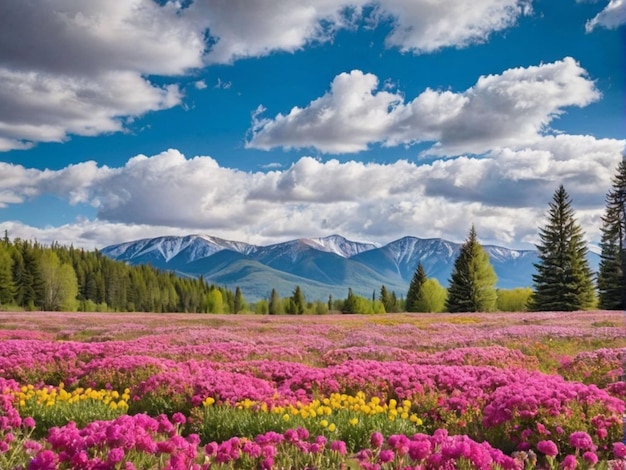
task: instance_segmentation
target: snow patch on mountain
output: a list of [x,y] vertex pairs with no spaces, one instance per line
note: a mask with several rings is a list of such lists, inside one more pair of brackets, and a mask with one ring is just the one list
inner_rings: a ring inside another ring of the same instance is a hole
[[332,235],[321,238],[309,238],[301,239],[302,242],[315,249],[336,254],[345,258],[349,258],[363,252],[377,248],[378,246],[372,243],[355,242],[347,239],[339,235]]

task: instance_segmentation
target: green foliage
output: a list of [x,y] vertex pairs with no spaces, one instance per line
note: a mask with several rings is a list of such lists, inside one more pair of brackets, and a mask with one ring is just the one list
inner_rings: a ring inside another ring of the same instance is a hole
[[625,276],[626,266],[626,160],[622,160],[618,166],[616,174],[613,179],[613,185],[606,197],[606,207],[604,216],[602,217],[601,254],[597,283],[599,294],[599,308],[610,310],[626,310],[626,280]]
[[427,278],[421,285],[419,294],[413,306],[415,312],[426,312],[431,313],[444,311],[447,295],[447,290],[434,278]]
[[528,287],[524,288],[504,289],[497,289],[497,310],[504,312],[520,312],[527,311],[528,303],[532,293],[532,289]]
[[417,304],[420,298],[421,288],[427,278],[426,273],[423,266],[420,261],[417,267],[412,278],[407,294],[405,307],[406,311],[411,312],[418,312],[417,308]]
[[290,298],[289,306],[287,312],[287,313],[292,314],[296,314],[300,315],[304,313],[305,309],[305,300],[304,295],[300,287],[301,286],[296,286]]
[[268,306],[268,301],[265,299],[261,299],[254,304],[254,310],[255,314],[265,315],[269,313]]
[[4,242],[0,242],[0,305],[12,304],[15,300],[15,286],[12,273],[13,261],[8,245]]
[[271,315],[276,315],[284,313],[283,305],[282,301],[276,289],[272,289],[269,302],[268,309],[268,313]]
[[496,291],[495,286],[497,279],[495,272],[490,262],[489,257],[477,240],[477,236],[474,226],[472,226],[467,239],[460,249],[460,253],[456,260],[451,277],[446,302],[446,309],[450,312],[487,312],[494,311],[496,307]]
[[534,289],[529,308],[534,311],[572,311],[590,308],[594,303],[593,275],[587,261],[588,250],[584,238],[584,233],[574,217],[574,213],[569,196],[562,185],[556,191],[549,206],[548,221],[545,227],[541,228],[539,232],[540,244],[537,245],[539,261],[535,266],[537,272],[533,275]]
[[243,311],[246,310],[246,303],[243,295],[241,290],[239,286],[237,286],[236,289],[234,297],[234,308],[233,313],[238,313]]
[[53,250],[44,250],[41,254],[40,261],[41,273],[44,285],[44,290],[43,309],[50,311],[66,310],[67,311],[75,311],[78,306],[77,296],[78,292],[78,286],[75,272],[71,266],[66,263],[61,264],[58,256]]
[[320,301],[316,301],[313,306],[313,313],[320,315],[327,314],[329,310],[328,309],[328,303]]
[[224,313],[224,304],[222,294],[218,288],[212,288],[207,295],[207,311],[210,313],[218,313],[216,314]]
[[368,299],[364,297],[354,294],[351,289],[349,289],[348,296],[343,303],[342,309],[342,313],[374,314],[385,313],[385,308],[381,301]]

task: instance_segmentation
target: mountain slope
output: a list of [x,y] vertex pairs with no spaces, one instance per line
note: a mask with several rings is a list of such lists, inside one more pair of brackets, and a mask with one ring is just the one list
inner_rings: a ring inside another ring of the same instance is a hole
[[[119,244],[104,248],[102,254],[132,264],[149,264],[159,269],[175,271],[180,274],[197,277],[201,275],[209,282],[233,288],[239,286],[249,301],[267,297],[272,288],[276,288],[281,296],[289,296],[297,284],[301,286],[308,300],[327,299],[329,294],[341,298],[346,297],[348,288],[361,295],[369,297],[383,285],[400,296],[404,296],[418,263],[422,263],[428,276],[436,278],[443,286],[447,285],[461,245],[441,239],[423,239],[407,236],[380,247],[370,243],[353,242],[337,235],[323,238],[304,238],[267,246],[259,246],[202,235],[191,235],[183,237],[161,237]],[[498,277],[498,288],[509,288],[531,286],[537,255],[534,250],[512,250],[502,247],[486,245],[485,248]],[[590,251],[589,258],[592,270],[597,270],[599,255]]]

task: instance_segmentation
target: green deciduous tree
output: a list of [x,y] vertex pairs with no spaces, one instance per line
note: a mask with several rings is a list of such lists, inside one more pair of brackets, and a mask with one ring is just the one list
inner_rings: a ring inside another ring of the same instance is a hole
[[427,278],[421,286],[418,298],[414,305],[415,312],[440,312],[444,311],[447,297],[447,290],[434,278]]
[[582,229],[575,219],[571,200],[562,184],[556,191],[549,205],[547,224],[539,230],[540,242],[537,246],[539,262],[535,264],[536,272],[533,276],[534,286],[534,291],[529,304],[530,311],[573,311],[592,307],[594,300],[593,275],[587,260],[588,251]]
[[472,226],[467,239],[461,247],[459,255],[456,260],[449,284],[446,308],[449,312],[485,312],[494,311],[496,307],[496,292],[495,285],[497,281],[497,277],[487,254],[478,241],[474,226]]
[[55,252],[51,250],[43,250],[40,257],[40,266],[44,289],[43,304],[42,306],[44,310],[55,311],[62,310],[71,311],[75,311],[78,306],[77,293],[78,295],[78,284],[75,272],[69,264],[60,262],[59,258]]
[[12,268],[14,263],[9,250],[10,248],[7,242],[0,242],[0,305],[4,305],[13,304],[15,299],[15,285],[13,281],[13,275]]
[[618,164],[617,172],[612,181],[612,187],[607,194],[605,214],[602,218],[601,237],[601,258],[597,281],[599,296],[599,307],[608,310],[626,310],[626,173],[626,157]]
[[411,281],[409,287],[406,298],[406,304],[405,309],[409,312],[418,312],[417,308],[417,304],[419,301],[421,288],[427,278],[423,265],[419,262]]
[[520,312],[527,311],[529,300],[532,294],[532,290],[529,286],[524,288],[504,289],[497,289],[497,310],[504,312]]
[[212,288],[207,295],[207,311],[210,313],[214,313],[219,314],[224,313],[224,302],[223,297],[221,291],[217,288]]

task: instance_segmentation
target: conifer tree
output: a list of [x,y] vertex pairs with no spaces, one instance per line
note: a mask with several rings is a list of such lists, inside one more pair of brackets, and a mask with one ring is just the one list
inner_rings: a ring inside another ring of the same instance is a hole
[[380,291],[379,301],[380,300],[384,307],[386,312],[388,313],[392,311],[391,298],[387,289],[385,285],[382,285]]
[[495,287],[497,277],[487,254],[478,241],[474,226],[472,226],[467,239],[461,247],[460,252],[456,260],[449,283],[448,294],[446,301],[446,309],[450,312],[487,312],[495,310],[497,297]]
[[599,308],[610,310],[626,310],[626,280],[625,276],[626,268],[626,157],[618,164],[617,173],[613,179],[613,185],[606,197],[606,206],[605,213],[602,219],[601,255],[597,283],[599,294]]
[[292,314],[297,314],[299,315],[304,313],[305,307],[305,298],[300,286],[296,286],[292,294],[290,305],[292,311],[288,312]]
[[593,275],[587,260],[588,251],[582,229],[575,219],[571,199],[561,184],[553,196],[553,201],[549,204],[548,221],[545,227],[539,229],[540,242],[537,246],[539,262],[535,264],[536,272],[533,276],[534,290],[530,300],[529,309],[533,311],[572,311],[584,309],[592,306],[594,298],[593,283]]
[[233,313],[238,313],[246,309],[246,304],[241,290],[239,286],[237,286],[236,289],[234,297],[234,309]]
[[419,262],[411,281],[409,287],[407,294],[406,301],[406,306],[405,308],[407,312],[417,312],[416,308],[418,303],[420,299],[420,294],[421,288],[427,278],[426,273],[423,266],[421,262]]

